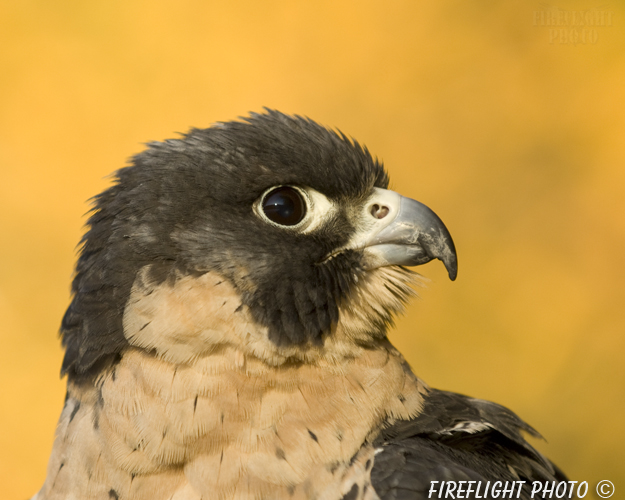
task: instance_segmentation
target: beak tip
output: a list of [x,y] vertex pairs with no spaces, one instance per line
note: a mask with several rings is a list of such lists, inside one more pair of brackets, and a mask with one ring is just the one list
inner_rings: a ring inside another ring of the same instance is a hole
[[458,269],[457,260],[453,258],[453,261],[451,261],[443,262],[448,272],[449,279],[452,281],[455,281],[457,277]]

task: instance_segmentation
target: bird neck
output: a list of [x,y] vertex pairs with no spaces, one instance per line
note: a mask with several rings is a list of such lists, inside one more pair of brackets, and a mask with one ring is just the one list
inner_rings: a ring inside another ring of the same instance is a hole
[[253,289],[242,291],[217,272],[208,272],[200,276],[182,276],[170,282],[156,283],[151,279],[150,267],[146,266],[138,273],[123,314],[123,326],[124,334],[130,345],[154,352],[161,358],[174,364],[186,364],[220,349],[231,347],[245,355],[257,358],[268,364],[276,366],[299,362],[341,364],[347,359],[362,356],[367,349],[371,350],[386,343],[386,329],[392,324],[394,316],[403,310],[405,300],[414,293],[410,285],[418,281],[419,275],[399,267],[381,268],[364,274],[350,295],[339,304],[339,318],[332,330],[327,332],[321,342],[283,345],[273,342],[267,326],[255,321],[249,309],[242,301],[241,292],[253,293]]
[[[390,319],[379,312],[401,307],[400,290],[406,288],[406,274],[395,269],[371,274],[341,308],[339,322],[321,345],[279,346],[270,341],[266,327],[257,324],[241,301],[240,292],[215,272],[162,283],[151,282],[147,270],[139,273],[124,311],[124,332],[130,345],[121,354],[118,362],[104,369],[94,381],[68,381],[68,398],[60,422],[44,490],[86,499],[115,492],[119,499],[188,498],[256,498],[259,491],[267,498],[312,498],[311,490],[327,498],[342,498],[345,474],[360,465],[364,469],[374,451],[370,444],[384,424],[400,419],[409,419],[419,414],[426,388],[383,334]],[[89,478],[85,484],[72,482],[75,477]]]

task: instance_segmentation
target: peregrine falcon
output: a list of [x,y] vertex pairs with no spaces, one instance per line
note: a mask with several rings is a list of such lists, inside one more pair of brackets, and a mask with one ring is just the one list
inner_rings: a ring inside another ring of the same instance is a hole
[[[412,293],[417,274],[407,268],[439,259],[453,281],[457,275],[457,258],[453,240],[440,218],[426,206],[388,189],[389,180],[383,165],[356,141],[307,119],[269,110],[243,119],[192,130],[180,138],[152,143],[116,174],[114,185],[95,197],[72,285],[72,299],[61,325],[67,393],[43,487],[33,499],[48,500],[405,499],[444,498],[443,481],[488,484],[497,481],[518,481],[520,498],[529,498],[531,481],[558,482],[566,477],[524,439],[522,432],[539,435],[511,411],[494,403],[434,389],[418,378],[387,338],[388,329]],[[460,498],[491,498],[485,489]]]

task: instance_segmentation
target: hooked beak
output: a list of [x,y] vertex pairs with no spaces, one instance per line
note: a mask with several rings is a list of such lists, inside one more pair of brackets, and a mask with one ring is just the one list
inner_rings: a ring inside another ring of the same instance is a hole
[[372,196],[368,199],[359,224],[360,229],[348,246],[352,248],[362,248],[367,255],[366,266],[371,269],[391,265],[415,266],[424,264],[434,259],[439,259],[444,263],[450,279],[455,280],[457,273],[457,255],[451,235],[439,217],[425,205],[417,201],[400,195],[396,192],[379,188],[375,188]]

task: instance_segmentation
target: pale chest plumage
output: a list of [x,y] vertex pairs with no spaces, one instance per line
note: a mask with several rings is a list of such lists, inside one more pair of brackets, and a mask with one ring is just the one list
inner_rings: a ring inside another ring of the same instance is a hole
[[401,355],[388,344],[381,343],[375,348],[359,347],[352,339],[358,320],[366,321],[366,311],[343,315],[346,323],[338,326],[330,346],[314,347],[298,358],[266,341],[266,333],[252,321],[232,287],[214,274],[179,279],[175,285],[152,286],[141,272],[125,311],[125,333],[134,347],[125,352],[120,362],[103,372],[93,386],[68,384],[68,400],[61,416],[46,483],[35,500],[70,499],[164,499],[341,498],[355,481],[365,481],[373,459],[374,448],[365,444],[375,436],[384,420],[414,417],[421,409],[423,385],[407,368]]

